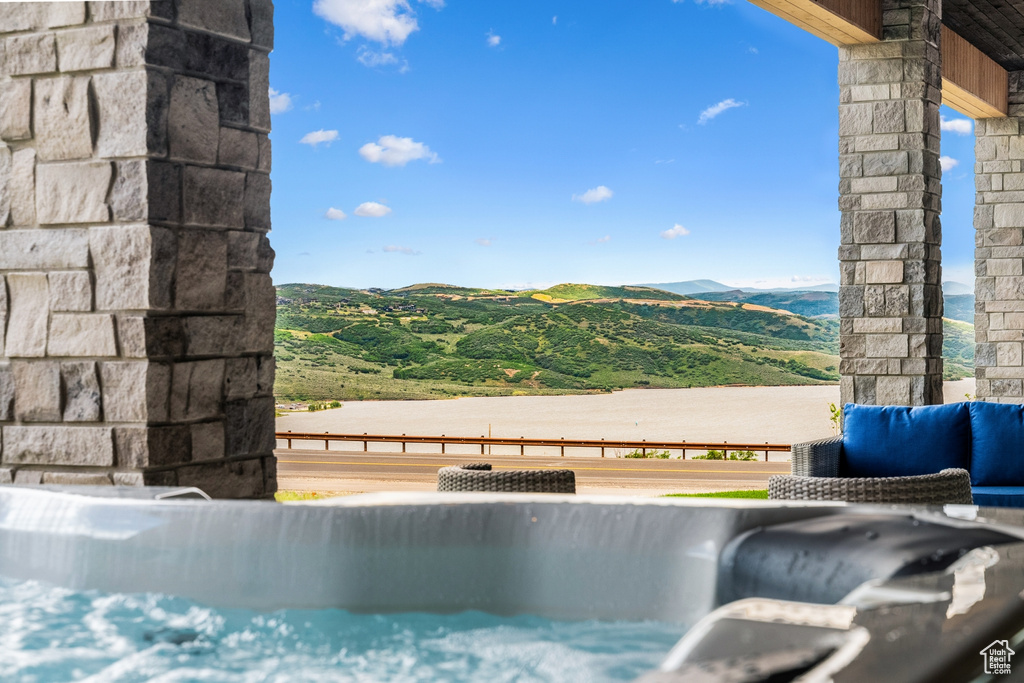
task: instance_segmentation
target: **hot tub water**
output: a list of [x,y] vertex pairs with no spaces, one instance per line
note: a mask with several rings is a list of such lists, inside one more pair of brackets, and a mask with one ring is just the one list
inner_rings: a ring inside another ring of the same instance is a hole
[[686,630],[681,624],[647,621],[559,621],[530,616],[500,617],[482,613],[363,615],[334,609],[312,610],[285,609],[267,613],[238,609],[214,609],[190,600],[152,593],[124,594],[68,590],[37,582],[0,579],[0,680],[39,683],[86,681],[110,683],[190,681],[304,683],[320,681],[456,682],[545,681],[573,682],[629,681],[655,668]]

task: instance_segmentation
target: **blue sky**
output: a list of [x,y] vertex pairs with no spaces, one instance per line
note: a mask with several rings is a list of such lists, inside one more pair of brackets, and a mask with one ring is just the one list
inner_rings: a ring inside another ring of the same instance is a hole
[[[306,282],[359,287],[396,287],[425,281],[488,287],[542,287],[561,282],[612,284],[710,279],[741,286],[797,286],[838,281],[837,49],[746,2],[495,0],[276,0],[276,49],[271,58],[274,157],[273,244],[277,252],[275,283]],[[944,134],[944,263],[945,279],[971,283],[973,255],[973,137],[969,120],[944,107]]]

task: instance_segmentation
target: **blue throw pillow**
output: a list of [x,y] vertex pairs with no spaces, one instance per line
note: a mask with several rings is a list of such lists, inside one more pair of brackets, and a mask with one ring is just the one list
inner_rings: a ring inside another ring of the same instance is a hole
[[846,404],[844,411],[843,457],[840,472],[844,477],[875,477],[908,476],[935,473],[947,468],[968,469],[970,460],[970,411],[966,402],[944,405],[913,407]]
[[1013,404],[1002,404],[977,401],[970,404],[972,453],[970,471],[973,486],[1024,486],[1024,406]]

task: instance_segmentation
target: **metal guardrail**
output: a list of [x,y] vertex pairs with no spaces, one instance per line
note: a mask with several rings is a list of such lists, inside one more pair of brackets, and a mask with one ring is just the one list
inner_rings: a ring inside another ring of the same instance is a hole
[[560,455],[564,457],[566,448],[599,448],[604,458],[606,448],[639,450],[645,455],[647,450],[680,451],[684,460],[688,450],[693,451],[721,450],[725,452],[745,451],[764,452],[766,462],[770,452],[790,452],[790,444],[709,442],[629,441],[582,439],[543,439],[537,438],[465,437],[403,435],[393,435],[306,433],[288,431],[276,433],[277,441],[287,441],[287,447],[291,449],[293,440],[304,441],[324,441],[324,450],[329,450],[329,442],[362,442],[364,452],[368,452],[368,443],[401,443],[402,453],[406,453],[407,443],[440,444],[442,455],[447,445],[479,445],[481,455],[485,455],[486,446],[520,446],[520,455],[525,455],[525,447],[560,447]]

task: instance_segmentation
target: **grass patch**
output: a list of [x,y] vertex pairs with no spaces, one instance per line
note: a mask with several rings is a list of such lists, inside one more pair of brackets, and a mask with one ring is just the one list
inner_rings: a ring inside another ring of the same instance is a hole
[[347,495],[351,495],[353,492],[330,492],[326,493],[311,491],[280,490],[275,493],[275,501],[283,502],[317,500],[322,499]]
[[730,498],[757,499],[768,500],[768,492],[766,488],[765,490],[745,490],[727,491],[708,493],[689,493],[667,494],[662,497],[685,497],[702,498],[706,497],[713,498]]

